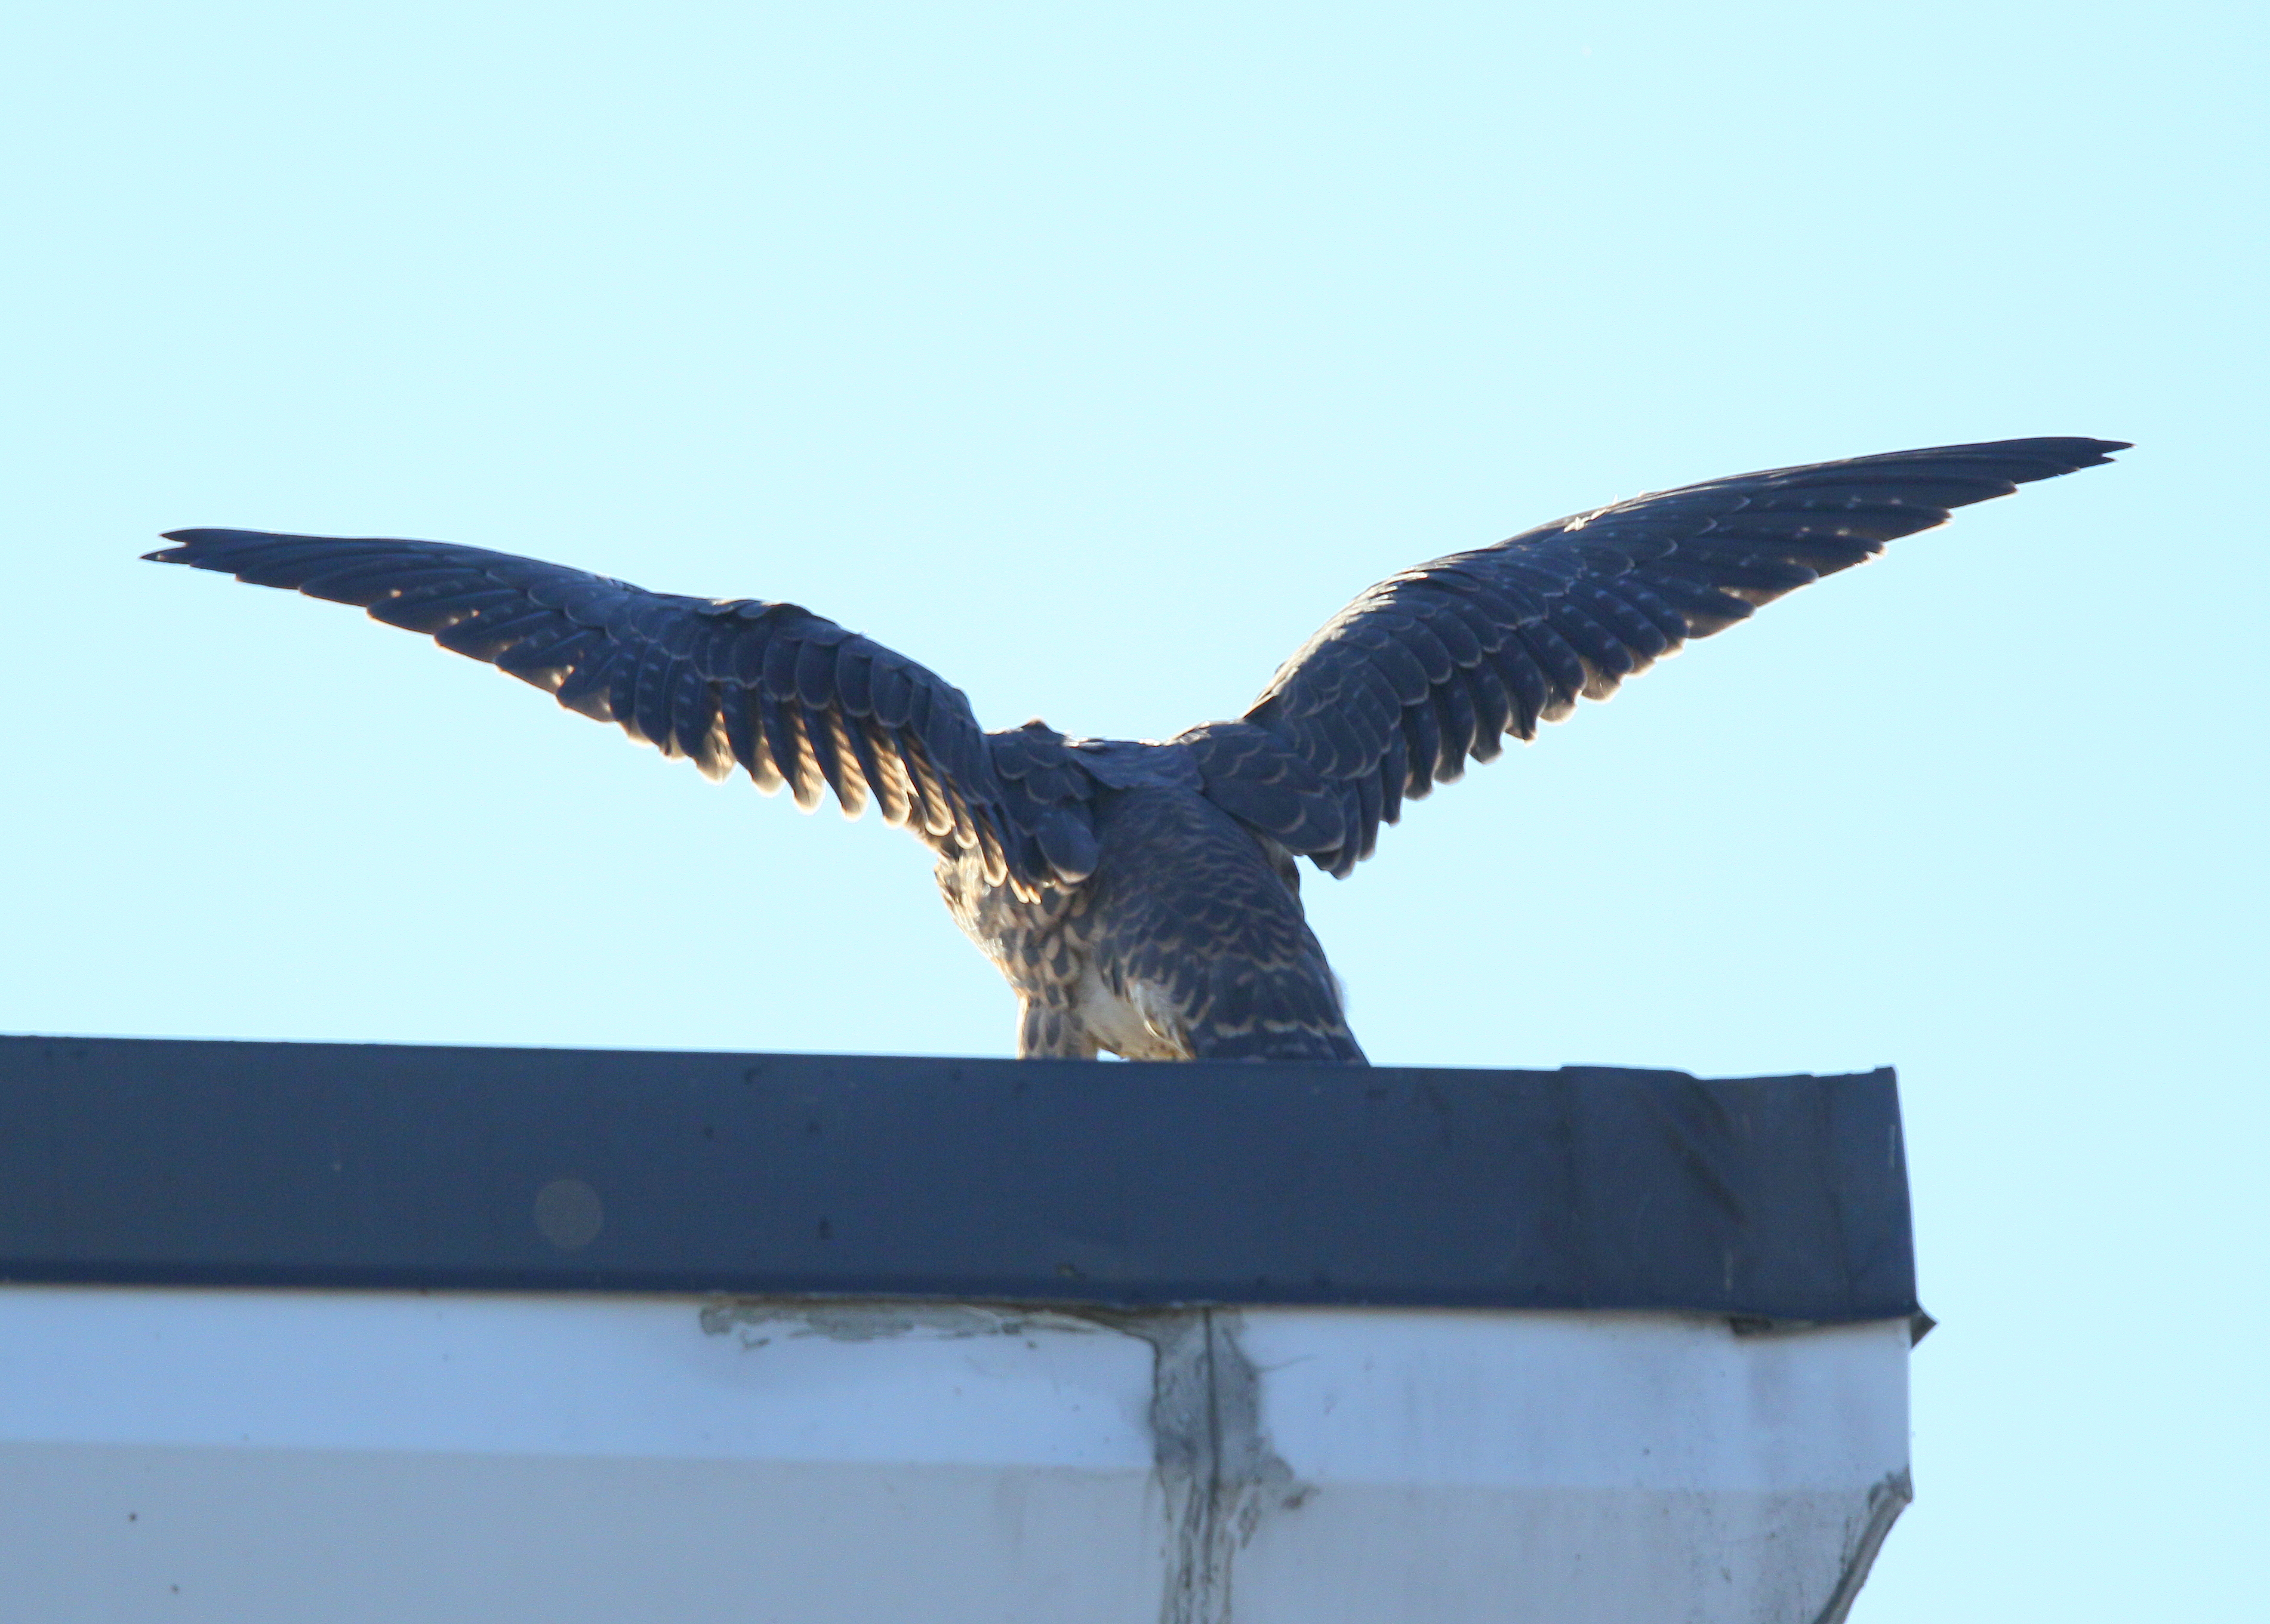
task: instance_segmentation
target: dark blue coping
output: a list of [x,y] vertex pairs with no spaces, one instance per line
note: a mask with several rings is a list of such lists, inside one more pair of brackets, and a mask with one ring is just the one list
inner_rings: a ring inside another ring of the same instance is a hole
[[1206,1063],[1174,1065],[935,1058],[0,1037],[0,1278],[10,1281],[914,1296],[1139,1308],[1179,1302],[1688,1310],[1768,1321],[1845,1322],[1917,1313],[1903,1149],[1894,1074],[1701,1080],[1678,1072],[1579,1067],[1550,1072]]

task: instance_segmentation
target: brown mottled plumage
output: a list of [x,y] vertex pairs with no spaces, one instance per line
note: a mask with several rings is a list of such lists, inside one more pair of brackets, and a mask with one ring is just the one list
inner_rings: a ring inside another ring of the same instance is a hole
[[768,792],[787,786],[807,811],[829,790],[853,817],[869,799],[938,851],[938,882],[957,921],[1007,977],[1021,1003],[1020,1055],[1362,1061],[1323,952],[1303,919],[1295,857],[1345,877],[1412,800],[1588,699],[1606,700],[1623,679],[1795,588],[1874,556],[1888,540],[1942,523],[1952,509],[2106,460],[2120,442],[2051,437],[1937,448],[1739,476],[1630,500],[1403,572],[1362,593],[1283,666],[1242,721],[1204,724],[1164,743],[1070,739],[1041,723],[983,734],[961,693],[911,661],[791,604],[664,596],[560,566],[443,543],[190,530],[150,557],[351,604],[553,693],[560,702],[723,777],[738,763]]

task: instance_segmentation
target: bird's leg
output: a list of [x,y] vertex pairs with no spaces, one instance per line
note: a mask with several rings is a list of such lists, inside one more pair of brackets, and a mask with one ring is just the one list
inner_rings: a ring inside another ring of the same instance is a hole
[[1027,999],[1021,1000],[1018,1049],[1019,1058],[1052,1057],[1092,1060],[1097,1058],[1098,1044],[1069,1007]]

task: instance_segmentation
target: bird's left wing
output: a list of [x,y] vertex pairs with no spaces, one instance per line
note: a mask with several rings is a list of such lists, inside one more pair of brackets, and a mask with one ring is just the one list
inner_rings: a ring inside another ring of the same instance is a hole
[[1787,592],[1875,556],[1888,541],[1945,523],[1953,508],[2012,493],[2018,485],[2105,463],[2123,443],[2062,436],[1932,448],[1740,475],[1634,499],[1533,529],[1495,545],[1437,560],[1390,578],[1359,596],[1281,668],[1240,723],[1213,724],[1184,737],[1198,753],[1209,797],[1336,876],[1371,854],[1380,824],[1397,821],[1401,804],[1461,775],[1465,757],[1494,759],[1504,735],[1532,738],[1539,723],[1565,717],[1580,697],[1603,701],[1625,679],[1692,639],[1710,635]]
[[481,549],[417,540],[324,538],[200,528],[167,533],[174,545],[145,556],[363,607],[375,620],[432,635],[436,642],[553,693],[560,703],[723,778],[737,762],[768,794],[786,786],[807,812],[830,790],[850,817],[873,797],[886,822],[909,827],[934,849],[978,851],[990,881],[1033,885],[1031,841],[1013,826],[982,732],[962,693],[916,663],[792,604],[662,595],[580,570]]

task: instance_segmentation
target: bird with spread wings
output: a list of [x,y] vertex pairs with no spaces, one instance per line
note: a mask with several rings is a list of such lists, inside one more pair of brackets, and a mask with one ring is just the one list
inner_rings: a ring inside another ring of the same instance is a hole
[[348,604],[553,693],[560,703],[723,778],[738,766],[767,793],[786,787],[806,812],[830,792],[853,818],[870,802],[937,852],[936,879],[956,921],[1007,978],[1020,1002],[1020,1055],[1364,1062],[1323,950],[1304,920],[1296,859],[1345,878],[1412,801],[1588,700],[1790,591],[1875,556],[1888,541],[1944,523],[1953,509],[2109,460],[2123,441],[2036,438],[1919,449],[1740,475],[1627,500],[1393,575],[1357,597],[1284,664],[1240,720],[1203,723],[1162,743],[1070,738],[1040,723],[986,733],[962,693],[914,661],[790,603],[674,596],[530,559],[435,542],[186,529],[150,557]]

